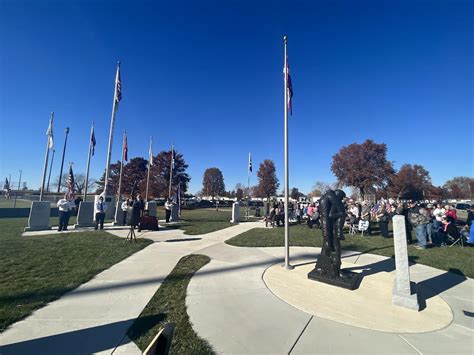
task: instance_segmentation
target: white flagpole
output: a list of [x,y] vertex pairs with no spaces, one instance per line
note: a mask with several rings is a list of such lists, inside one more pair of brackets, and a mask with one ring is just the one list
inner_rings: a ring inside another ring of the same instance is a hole
[[51,133],[52,129],[54,114],[54,112],[51,112],[50,119],[48,134],[47,144],[45,156],[45,161],[44,166],[43,175],[40,193],[39,201],[42,201],[43,197],[44,190],[47,171],[47,168],[49,156],[49,151],[51,147],[50,144],[50,140],[53,138],[51,137],[52,131]]
[[145,201],[148,201],[149,180],[151,166],[152,164],[153,155],[152,154],[152,137],[150,137],[149,157],[148,170],[147,175],[146,190]]
[[121,202],[121,186],[123,169],[124,155],[124,148],[126,132],[124,129],[124,131],[122,145],[122,150],[121,163],[119,179],[118,193],[118,197],[117,201]]
[[169,189],[169,198],[171,198],[171,194],[172,180],[173,169],[174,151],[174,143],[172,143],[171,157],[170,164],[170,172]]
[[84,190],[84,194],[83,199],[85,203],[87,200],[87,195],[88,183],[89,175],[90,163],[92,148],[92,139],[94,132],[94,123],[92,123],[90,136],[89,145],[87,162],[86,173],[86,177]]
[[118,82],[120,75],[120,62],[118,62],[117,67],[115,86],[112,111],[110,127],[109,136],[108,149],[106,167],[104,186],[104,190],[102,194],[105,198],[107,195],[107,191],[110,169],[111,153],[112,149],[113,137],[115,118],[117,101],[117,88]]
[[287,36],[284,36],[284,148],[285,178],[285,221],[284,225],[285,231],[285,262],[284,267],[287,269],[293,269],[294,267],[290,265],[289,260],[289,215],[288,211],[289,197],[289,173],[288,162],[289,158],[288,149],[288,90],[287,81],[288,77],[287,54]]

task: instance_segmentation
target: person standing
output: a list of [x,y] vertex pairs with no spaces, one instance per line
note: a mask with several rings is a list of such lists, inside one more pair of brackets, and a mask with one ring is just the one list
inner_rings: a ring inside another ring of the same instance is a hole
[[435,218],[433,222],[433,231],[436,233],[442,226],[442,222],[445,215],[445,209],[440,205],[442,204],[438,203],[436,208],[434,209],[433,214],[433,215]]
[[65,231],[69,230],[68,229],[68,224],[71,212],[71,208],[73,204],[64,197],[57,202],[57,205],[59,209],[59,221],[58,232]]
[[173,203],[172,203],[171,199],[167,199],[164,206],[165,206],[165,215],[166,223],[169,223],[171,215],[171,211],[173,207]]
[[371,210],[372,208],[369,202],[367,201],[363,201],[362,206],[360,217],[360,219],[366,222],[368,222],[367,235],[370,236],[371,234]]
[[427,235],[426,226],[429,222],[429,220],[426,209],[422,206],[417,206],[413,203],[411,208],[409,211],[409,219],[411,224],[415,229],[416,237],[419,244],[414,248],[421,249],[426,249],[427,243]]
[[130,199],[127,199],[123,201],[121,205],[121,208],[123,212],[122,217],[123,217],[122,224],[124,225],[128,224],[126,223],[127,219],[127,211],[130,204]]
[[141,194],[137,194],[136,199],[133,203],[132,208],[132,222],[131,224],[133,228],[137,227],[138,225],[138,232],[142,231],[141,230],[140,223],[140,219],[142,215],[142,211],[144,210],[144,202],[141,198]]
[[388,223],[389,225],[389,215],[386,209],[386,205],[385,204],[381,204],[379,210],[377,211],[376,218],[379,224],[381,236],[385,238],[389,238]]
[[103,196],[100,196],[98,201],[95,206],[95,218],[96,222],[95,226],[95,230],[97,230],[100,224],[100,229],[103,230],[103,226],[105,217],[105,212],[107,208],[107,204],[104,201],[104,200]]

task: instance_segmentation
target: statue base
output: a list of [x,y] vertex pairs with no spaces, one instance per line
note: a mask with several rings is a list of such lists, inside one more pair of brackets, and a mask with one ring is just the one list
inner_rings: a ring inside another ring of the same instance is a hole
[[312,271],[308,273],[308,278],[317,281],[335,286],[345,288],[351,290],[357,289],[360,283],[361,275],[347,270],[335,268],[331,261],[330,257],[324,255],[320,255],[316,264],[316,266]]

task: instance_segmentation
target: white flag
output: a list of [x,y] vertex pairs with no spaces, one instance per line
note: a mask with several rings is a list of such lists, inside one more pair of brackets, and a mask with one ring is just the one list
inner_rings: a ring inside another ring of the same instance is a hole
[[54,145],[53,140],[53,121],[54,113],[51,113],[51,115],[49,125],[46,133],[48,137],[48,145],[49,149],[52,149]]
[[153,161],[152,146],[152,138],[150,138],[149,156],[149,165],[151,166],[153,165]]

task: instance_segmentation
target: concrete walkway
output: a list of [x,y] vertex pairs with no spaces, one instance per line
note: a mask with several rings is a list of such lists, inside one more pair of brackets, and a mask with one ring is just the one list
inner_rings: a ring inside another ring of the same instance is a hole
[[[262,277],[266,269],[283,260],[283,248],[240,248],[224,244],[225,240],[253,228],[262,226],[262,222],[249,222],[197,237],[185,235],[179,230],[164,230],[140,234],[156,242],[98,275],[92,280],[12,326],[0,336],[0,354],[46,353],[51,354],[85,354],[89,353],[140,354],[139,350],[126,336],[127,329],[142,310],[180,258],[191,253],[205,254],[212,258],[211,262],[198,271],[189,284],[186,301],[190,318],[196,332],[210,343],[218,353],[241,354],[271,353],[322,354],[334,353],[343,354],[391,353],[396,354],[474,354],[474,280],[417,264],[411,267],[412,278],[425,292],[425,297],[441,296],[449,305],[454,315],[452,323],[442,330],[417,334],[399,334],[370,330],[344,324],[306,313],[285,302],[270,291],[265,284]],[[358,265],[373,265],[374,272],[393,273],[393,261],[380,256],[346,252],[343,260]],[[292,264],[300,264],[315,260],[319,249],[294,247],[290,250]],[[108,231],[122,237],[126,236],[127,230]],[[336,308],[341,300],[334,300]]]
[[[251,222],[241,224],[201,236],[184,235],[182,230],[162,230],[154,232],[137,233],[137,237],[145,237],[156,242],[101,273],[88,282],[35,312],[24,320],[16,323],[0,335],[0,354],[88,354],[92,353],[117,354],[141,354],[140,350],[126,336],[126,331],[138,316],[181,257],[203,248],[222,242],[228,238],[242,233],[259,225]],[[129,233],[125,228],[108,231],[123,238]]]

